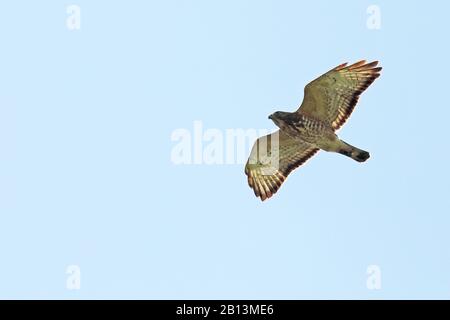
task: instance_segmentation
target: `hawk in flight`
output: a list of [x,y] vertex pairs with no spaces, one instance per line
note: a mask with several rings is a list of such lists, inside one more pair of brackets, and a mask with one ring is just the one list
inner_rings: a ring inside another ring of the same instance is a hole
[[381,67],[377,67],[378,61],[367,63],[363,60],[348,66],[345,62],[307,84],[304,90],[304,99],[297,111],[291,112],[277,111],[268,117],[281,129],[266,136],[260,137],[254,144],[245,168],[249,186],[254,190],[255,195],[263,201],[276,193],[289,174],[315,154],[319,149],[327,151],[340,153],[359,162],[365,162],[370,156],[368,152],[355,147],[339,139],[335,132],[344,124],[352,112],[361,94],[374,80],[380,76]]

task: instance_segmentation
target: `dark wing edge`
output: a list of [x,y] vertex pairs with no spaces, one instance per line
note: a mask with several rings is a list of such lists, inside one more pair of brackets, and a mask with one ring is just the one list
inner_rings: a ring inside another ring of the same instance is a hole
[[366,64],[364,59],[347,67],[346,64],[341,65],[335,68],[335,71],[346,74],[347,72],[351,75],[356,75],[358,80],[357,84],[349,96],[342,96],[340,105],[338,106],[337,115],[333,115],[332,123],[331,124],[334,130],[338,130],[349,118],[358,102],[360,96],[380,75],[381,67],[375,67],[378,65],[378,61],[374,61]]

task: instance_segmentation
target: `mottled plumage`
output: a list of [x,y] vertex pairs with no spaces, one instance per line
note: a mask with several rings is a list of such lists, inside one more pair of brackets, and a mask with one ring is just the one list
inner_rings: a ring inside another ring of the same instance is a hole
[[320,149],[327,151],[341,153],[359,162],[363,162],[369,158],[369,153],[350,145],[339,139],[335,133],[345,122],[352,112],[361,93],[380,75],[381,67],[376,67],[378,62],[367,63],[363,60],[349,66],[345,63],[338,66],[306,85],[302,104],[295,113],[278,111],[268,117],[281,129],[271,134],[260,138],[255,142],[245,168],[249,185],[254,191],[256,196],[264,200],[276,193],[290,172],[302,164],[316,153]]

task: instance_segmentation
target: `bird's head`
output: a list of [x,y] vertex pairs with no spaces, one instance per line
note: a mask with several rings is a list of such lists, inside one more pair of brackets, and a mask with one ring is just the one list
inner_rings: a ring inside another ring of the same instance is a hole
[[289,112],[277,111],[270,115],[269,116],[268,118],[272,120],[276,125],[280,127],[286,121],[290,114]]

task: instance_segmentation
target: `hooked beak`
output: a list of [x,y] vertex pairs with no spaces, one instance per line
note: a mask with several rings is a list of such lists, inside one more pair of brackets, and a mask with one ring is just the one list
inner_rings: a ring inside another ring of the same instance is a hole
[[271,119],[272,121],[272,115],[270,115],[269,114],[268,119]]

